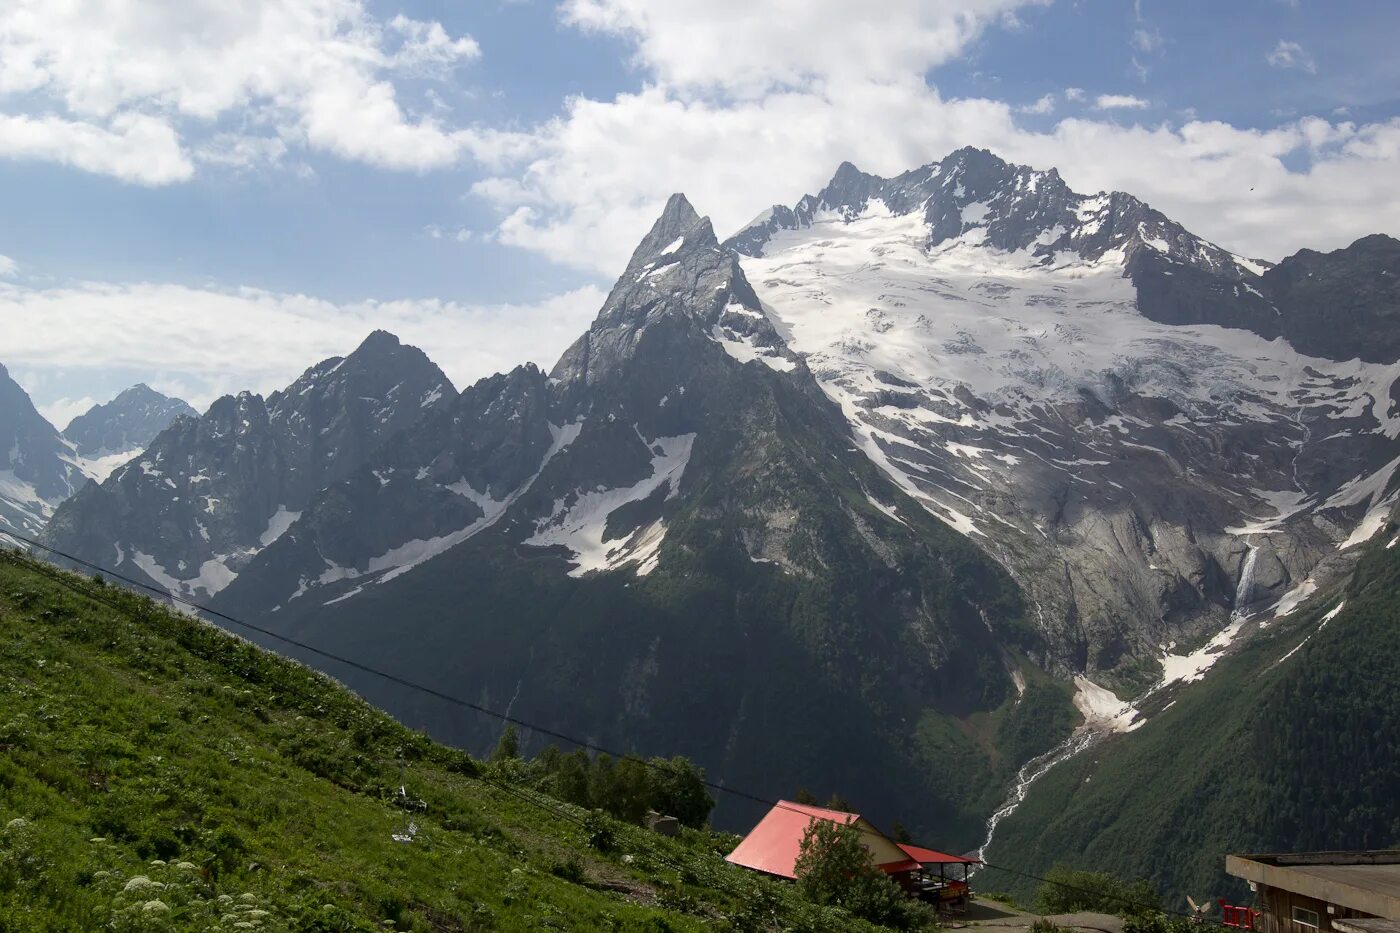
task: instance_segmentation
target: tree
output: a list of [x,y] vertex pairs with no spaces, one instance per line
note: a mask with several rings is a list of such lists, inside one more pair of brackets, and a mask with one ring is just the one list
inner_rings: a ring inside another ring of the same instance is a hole
[[590,796],[589,779],[590,758],[584,749],[576,749],[573,753],[560,757],[554,770],[546,772],[546,789],[557,798],[579,806],[591,808],[593,804]]
[[636,758],[625,757],[617,760],[612,770],[611,798],[603,804],[605,810],[620,819],[630,823],[639,823],[647,809],[653,775],[652,770],[647,764]]
[[853,812],[853,808],[849,801],[838,793],[833,792],[825,805],[826,809],[849,813]]
[[1142,880],[1129,883],[1109,873],[1073,870],[1057,864],[1047,872],[1045,882],[1038,891],[1034,904],[1036,912],[1047,914],[1061,914],[1082,911],[1090,911],[1130,917],[1161,912],[1160,897],[1150,884]]
[[657,812],[674,816],[684,825],[696,828],[703,826],[716,803],[704,784],[704,771],[681,755],[671,759],[653,758],[650,763],[650,789],[648,805]]
[[911,835],[906,827],[900,822],[896,820],[891,823],[890,830],[891,828],[890,837],[895,843],[905,845],[912,844],[913,840]]
[[507,724],[490,756],[490,762],[496,763],[508,760],[515,760],[520,758],[518,733],[514,724]]
[[813,806],[817,805],[817,798],[806,787],[800,787],[794,795],[794,802],[804,805]]
[[853,914],[875,922],[905,926],[914,915],[913,904],[893,882],[876,866],[855,825],[817,819],[811,822],[804,833],[795,867],[797,889],[806,899],[816,904],[842,907]]

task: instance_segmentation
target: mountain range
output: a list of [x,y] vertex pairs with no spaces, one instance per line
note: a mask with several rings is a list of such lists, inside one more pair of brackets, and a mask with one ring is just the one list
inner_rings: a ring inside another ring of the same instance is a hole
[[[1328,254],[1304,250],[1275,264],[1230,253],[1124,192],[1077,195],[1060,177],[969,148],[891,179],[842,165],[826,187],[791,207],[776,206],[724,242],[681,195],[672,196],[588,329],[547,373],[529,364],[457,391],[425,355],[378,331],[347,357],[318,363],[282,392],[221,398],[200,417],[178,417],[100,484],[49,479],[57,509],[30,517],[50,545],[277,631],[557,730],[645,754],[683,752],[734,786],[840,793],[953,849],[973,849],[1021,767],[1046,752],[1125,749],[1147,739],[1220,660],[1298,625],[1321,595],[1345,586],[1397,504],[1400,242],[1378,234]],[[477,751],[494,741],[494,725],[363,674],[307,657],[410,724]]]

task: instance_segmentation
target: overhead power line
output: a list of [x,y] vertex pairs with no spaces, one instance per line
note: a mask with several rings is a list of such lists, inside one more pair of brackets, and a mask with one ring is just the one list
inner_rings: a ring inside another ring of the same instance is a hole
[[[240,619],[46,544],[6,528],[0,534],[75,564],[221,620],[356,670],[448,703],[596,753],[634,762],[672,774],[677,774],[666,761],[649,761],[473,702],[342,655],[319,648],[304,641]],[[981,861],[982,868],[998,871],[1089,896],[1107,899],[1138,911],[1160,912],[1224,930],[1233,929],[1186,912],[1144,903],[1014,869]],[[799,812],[782,801],[701,778],[700,783],[707,788],[752,802]],[[553,815],[581,825],[583,821],[571,813],[545,804],[504,783],[482,775],[487,783]],[[654,850],[651,855],[679,870],[685,867]],[[84,595],[96,599],[95,594],[84,591]]]

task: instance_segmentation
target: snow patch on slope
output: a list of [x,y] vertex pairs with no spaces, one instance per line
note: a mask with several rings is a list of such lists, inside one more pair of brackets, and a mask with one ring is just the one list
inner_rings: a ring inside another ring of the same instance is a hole
[[259,537],[259,543],[261,547],[267,547],[280,538],[301,515],[301,511],[289,511],[285,505],[279,505],[277,509],[269,519],[266,529]]
[[650,475],[628,487],[582,492],[570,503],[563,499],[557,500],[550,516],[538,523],[535,533],[524,543],[542,547],[561,545],[569,550],[576,565],[569,575],[577,577],[590,572],[616,568],[629,563],[639,563],[639,572],[645,573],[654,568],[658,549],[666,532],[660,519],[623,540],[604,542],[608,517],[623,505],[645,499],[666,483],[670,484],[668,498],[674,496],[690,457],[695,433],[659,438],[648,445],[653,451]]
[[1145,720],[1134,721],[1138,715],[1136,709],[1129,703],[1121,700],[1109,690],[1096,684],[1082,675],[1075,675],[1074,682],[1076,691],[1072,701],[1085,720],[1082,728],[1100,732],[1130,732],[1141,726]]

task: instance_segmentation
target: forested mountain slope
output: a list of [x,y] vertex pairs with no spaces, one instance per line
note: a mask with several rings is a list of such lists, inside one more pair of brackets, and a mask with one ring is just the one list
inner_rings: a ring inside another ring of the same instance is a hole
[[[1034,782],[1022,806],[1000,826],[988,858],[994,863],[1040,874],[1056,862],[1150,880],[1175,902],[1185,895],[1246,897],[1242,882],[1224,875],[1224,857],[1229,852],[1388,848],[1400,841],[1400,550],[1394,515],[1365,551],[1352,578],[1315,596],[1305,608],[1269,624],[1232,656],[1220,661],[1205,680],[1153,701],[1165,709],[1136,731],[1111,737]],[[997,882],[1029,895],[1027,883],[998,876]]]

